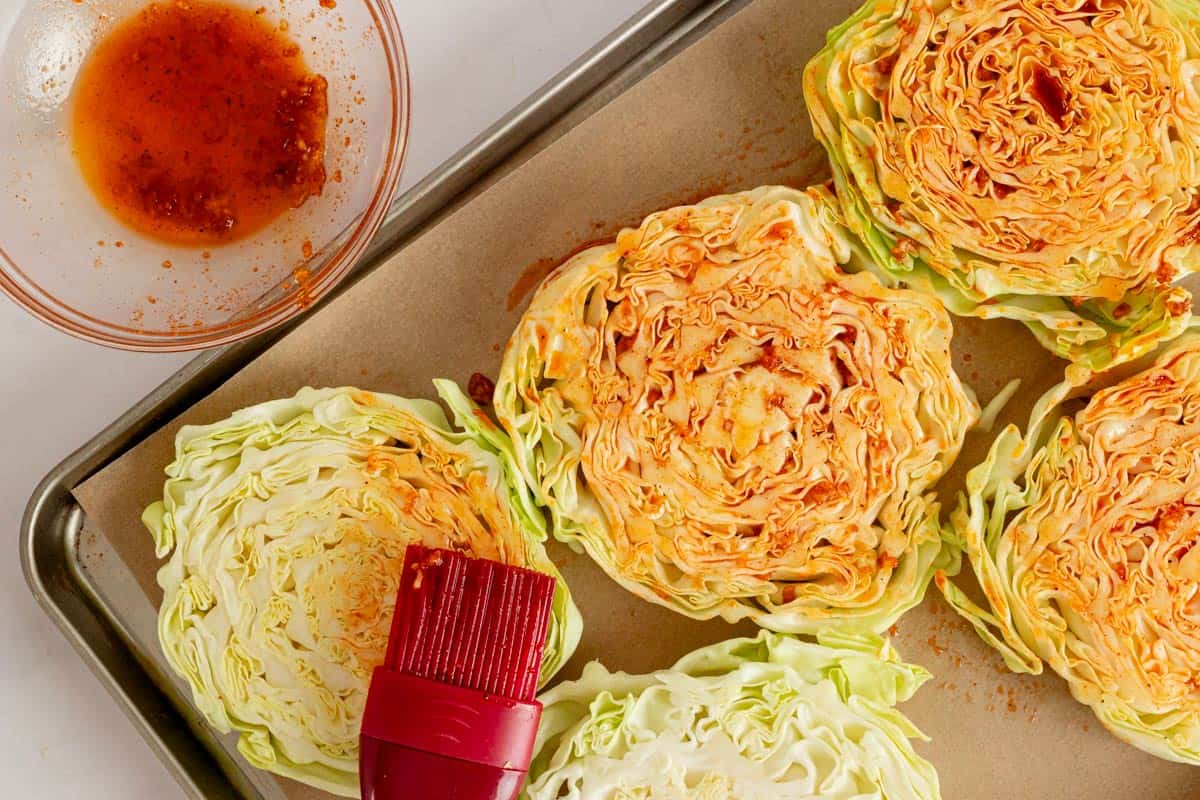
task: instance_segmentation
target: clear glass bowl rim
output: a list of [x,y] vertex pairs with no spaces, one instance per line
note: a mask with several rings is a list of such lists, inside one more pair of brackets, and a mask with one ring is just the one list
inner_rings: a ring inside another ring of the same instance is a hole
[[282,324],[308,308],[334,288],[360,259],[383,223],[398,188],[408,144],[411,104],[411,88],[406,49],[395,10],[390,0],[362,0],[373,19],[382,41],[392,86],[392,118],[390,143],[385,164],[369,205],[355,217],[354,228],[335,252],[330,254],[321,270],[308,278],[301,289],[249,315],[239,316],[223,324],[198,330],[186,329],[168,334],[142,331],[113,324],[78,311],[46,292],[28,290],[21,283],[37,286],[6,253],[0,242],[0,291],[38,319],[68,334],[93,343],[124,350],[147,352],[180,352],[207,349],[238,342]]

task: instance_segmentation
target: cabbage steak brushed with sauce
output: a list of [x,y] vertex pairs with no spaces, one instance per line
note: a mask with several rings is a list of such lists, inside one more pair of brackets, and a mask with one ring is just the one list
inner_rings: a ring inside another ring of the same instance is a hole
[[1081,411],[1070,408],[1079,391],[1069,380],[1049,392],[1037,405],[1027,434],[1010,425],[996,440],[986,461],[969,473],[967,491],[953,516],[954,528],[987,597],[987,608],[980,607],[951,582],[937,578],[949,600],[1017,672],[1040,673],[1045,664],[1063,677],[1077,700],[1091,707],[1101,722],[1118,737],[1159,757],[1200,766],[1200,517],[1200,339],[1190,332],[1145,370],[1092,394]]
[[804,93],[817,135],[829,153],[847,226],[867,245],[887,280],[937,294],[954,313],[1022,321],[1055,354],[1095,370],[1141,356],[1184,330],[1190,315],[1191,295],[1173,281],[1196,270],[1200,257],[1200,5],[1192,0],[871,0],[828,36],[828,45],[807,65]]
[[863,266],[864,255],[839,223],[836,205],[827,191],[766,188],[655,213],[612,243],[580,253],[548,278],[536,294],[508,346],[494,400],[498,416],[513,438],[519,467],[553,517],[555,536],[590,555],[612,578],[637,595],[695,618],[749,619],[781,632],[815,632],[836,621],[856,631],[881,631],[920,601],[936,567],[950,567],[931,489],[956,456],[980,409],[951,369],[949,317],[936,300],[920,293],[886,288]]
[[[351,389],[302,390],[294,398],[262,403],[211,425],[183,427],[162,499],[144,512],[160,557],[170,557],[157,576],[164,593],[159,618],[159,638],[168,662],[190,685],[196,705],[217,730],[239,734],[238,750],[254,765],[341,795],[357,798],[359,731],[372,670],[383,662],[406,547],[416,542],[557,574],[544,552],[545,520],[512,465],[511,443],[452,383],[438,382],[439,393],[454,412],[458,427],[451,426],[438,404]],[[546,681],[566,662],[580,637],[581,621],[561,579],[554,602],[542,678]]]

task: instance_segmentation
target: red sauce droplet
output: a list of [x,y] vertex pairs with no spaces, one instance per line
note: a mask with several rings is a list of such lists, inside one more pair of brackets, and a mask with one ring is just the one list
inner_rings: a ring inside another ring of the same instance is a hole
[[1068,111],[1068,100],[1065,89],[1059,80],[1041,65],[1035,65],[1032,74],[1032,92],[1034,97],[1047,113],[1060,127],[1064,124]]
[[[1200,224],[1196,224],[1183,233],[1178,243],[1182,246],[1188,246],[1200,244]],[[1165,283],[1170,281],[1161,281]]]
[[763,346],[763,354],[757,363],[765,369],[769,371],[776,371],[782,366],[783,362],[779,355],[777,354],[775,345],[773,341],[768,341]]
[[130,227],[160,240],[187,245],[223,243],[255,233],[288,210],[321,193],[325,182],[325,129],[328,110],[326,79],[309,71],[299,48],[262,14],[234,6],[200,0],[154,2],[103,39],[85,63],[78,81],[72,119],[73,145],[84,176],[101,203]]
[[488,377],[480,373],[473,373],[470,378],[468,384],[468,394],[473,401],[478,405],[483,406],[489,406],[492,402],[495,390],[495,383]]

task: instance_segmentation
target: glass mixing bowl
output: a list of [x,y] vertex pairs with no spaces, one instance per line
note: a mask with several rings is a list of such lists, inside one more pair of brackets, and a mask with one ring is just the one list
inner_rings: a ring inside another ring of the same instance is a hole
[[0,4],[0,289],[33,314],[66,332],[105,345],[132,350],[175,351],[206,348],[243,339],[287,320],[327,293],[350,269],[382,222],[399,181],[408,133],[410,87],[402,38],[390,0],[289,0],[277,2],[231,0],[231,4],[264,11],[303,49],[309,68],[329,79],[329,112],[325,191],[249,238],[206,249],[160,243],[127,228],[99,204],[84,180],[71,149],[69,115],[74,81],[92,46],[112,28],[150,4],[147,0],[7,0]]

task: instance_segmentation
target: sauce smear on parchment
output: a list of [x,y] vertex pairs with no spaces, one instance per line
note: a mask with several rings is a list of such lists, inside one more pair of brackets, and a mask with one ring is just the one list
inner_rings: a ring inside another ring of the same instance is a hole
[[86,61],[76,86],[71,128],[73,147],[85,179],[102,204],[127,225],[151,237],[175,244],[202,246],[224,243],[254,234],[288,210],[321,193],[326,179],[324,161],[328,106],[326,78],[309,72],[299,47],[264,12],[204,0],[164,0],[149,5],[102,40]]

